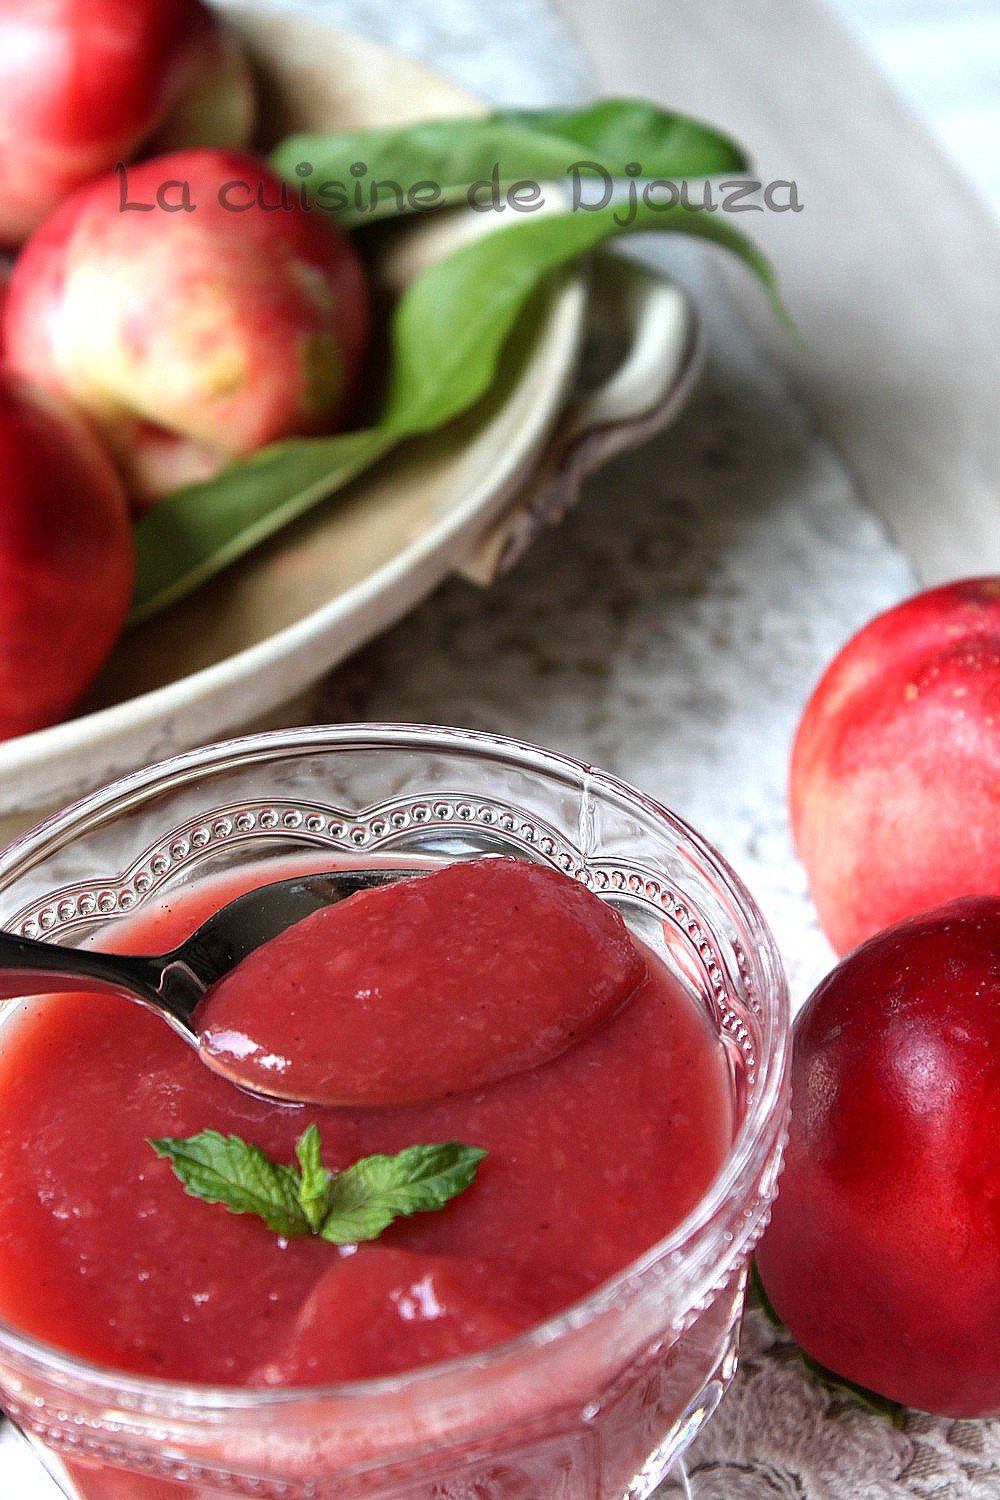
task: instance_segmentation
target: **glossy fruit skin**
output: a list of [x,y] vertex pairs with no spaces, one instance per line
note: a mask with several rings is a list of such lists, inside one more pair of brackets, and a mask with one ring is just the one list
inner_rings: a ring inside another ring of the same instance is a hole
[[173,142],[244,145],[252,127],[253,83],[239,47],[203,0],[5,0],[0,9],[0,244],[15,246],[76,187],[133,155],[160,130]]
[[895,921],[964,894],[1000,892],[1000,577],[961,580],[920,594],[873,620],[844,647],[822,678],[803,715],[793,747],[790,795],[793,830],[822,926],[839,954]]
[[122,179],[114,173],[78,190],[35,234],[20,255],[11,280],[5,326],[8,357],[14,367],[80,406],[108,439],[135,499],[148,500],[188,479],[205,477],[227,461],[286,436],[333,431],[346,420],[359,382],[369,319],[365,275],[351,240],[323,213],[309,210],[260,160],[246,153],[202,149],[159,156],[128,170],[127,202],[155,206],[121,210]]
[[125,492],[112,463],[93,433],[64,405],[4,370],[0,370],[0,738],[9,738],[59,721],[71,710],[104,661],[124,624],[133,586],[133,543]]
[[758,1250],[758,1269],[774,1309],[809,1354],[836,1373],[896,1401],[946,1416],[976,1418],[1000,1413],[1000,898],[965,897],[876,935],[839,964],[815,991],[794,1025],[792,1130],[771,1223]]

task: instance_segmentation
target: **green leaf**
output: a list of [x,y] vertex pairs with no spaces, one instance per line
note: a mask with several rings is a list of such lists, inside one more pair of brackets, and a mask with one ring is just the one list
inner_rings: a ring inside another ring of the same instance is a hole
[[178,490],[145,513],[136,530],[138,577],[132,620],[145,618],[179,598],[346,483],[403,439],[431,431],[473,406],[491,388],[507,338],[533,293],[555,272],[608,241],[628,232],[661,229],[705,239],[736,254],[762,280],[780,316],[784,315],[768,260],[742,233],[705,210],[639,204],[630,220],[616,207],[526,219],[464,245],[423,272],[404,293],[395,310],[391,331],[391,380],[385,409],[376,427],[328,438],[305,438],[279,443],[228,467],[213,479]]
[[301,1171],[272,1161],[263,1150],[234,1136],[207,1130],[187,1138],[151,1138],[148,1143],[160,1158],[167,1158],[188,1194],[210,1203],[222,1203],[233,1214],[256,1214],[275,1232],[287,1238],[316,1234],[333,1243],[343,1244],[375,1239],[397,1217],[440,1208],[469,1186],[486,1151],[454,1142],[414,1145],[393,1156],[368,1155],[335,1176],[322,1165],[320,1130],[311,1123],[299,1138],[295,1149]]
[[298,1191],[299,1202],[313,1233],[318,1233],[329,1210],[330,1186],[334,1176],[322,1165],[320,1132],[315,1124],[310,1124],[296,1145],[296,1154],[301,1170],[301,1180]]
[[578,110],[564,111],[551,109],[498,111],[493,118],[497,121],[554,134],[574,146],[587,151],[613,175],[621,175],[629,163],[640,162],[643,177],[695,177],[747,171],[752,163],[742,146],[716,128],[693,117],[663,109],[643,99],[604,99]]
[[[326,134],[300,134],[285,139],[270,156],[273,167],[297,186],[304,184],[321,207],[326,201],[339,222],[349,227],[398,214],[467,201],[471,184],[490,180],[496,166],[500,183],[556,181],[567,177],[572,167],[585,161],[597,164],[612,177],[624,177],[627,165],[639,162],[643,177],[677,179],[747,171],[749,159],[736,143],[707,124],[637,99],[609,99],[579,110],[508,110],[481,117],[434,120],[400,126]],[[357,162],[369,169],[359,180],[349,170]],[[368,195],[371,184],[382,184],[373,206]],[[419,184],[425,191],[408,201],[407,194]],[[353,199],[357,187],[365,194],[359,207]],[[324,183],[335,190],[326,194],[318,191]],[[437,195],[426,192],[433,185],[441,189]]]
[[427,269],[411,286],[399,303],[393,325],[393,368],[386,408],[381,427],[404,436],[436,427],[470,406],[492,383],[505,340],[532,292],[550,275],[612,239],[633,231],[665,229],[708,240],[733,252],[752,268],[777,301],[773,273],[764,255],[738,230],[704,211],[675,206],[657,207],[638,203],[634,217],[625,223],[620,208],[557,214],[520,222],[466,245]]
[[749,1280],[749,1291],[758,1303],[767,1320],[776,1331],[784,1334],[788,1332],[775,1310],[765,1290],[755,1256],[750,1261]]
[[211,480],[180,488],[145,513],[136,527],[137,572],[132,621],[148,617],[187,593],[288,524],[367,467],[396,442],[392,436],[365,429],[324,438],[294,439],[274,444],[245,459],[229,465]]
[[324,1239],[340,1244],[375,1239],[397,1217],[440,1208],[470,1185],[486,1151],[454,1142],[412,1146],[393,1156],[375,1155],[364,1158],[336,1176],[330,1189],[329,1212],[319,1232]]
[[830,1389],[846,1394],[895,1427],[902,1427],[907,1408],[902,1404],[849,1380],[819,1363],[801,1349],[800,1356],[805,1367]]
[[232,1214],[258,1214],[274,1232],[290,1237],[308,1234],[310,1226],[299,1200],[299,1175],[291,1168],[274,1163],[262,1150],[234,1135],[224,1136],[211,1129],[187,1138],[155,1138],[148,1142],[159,1157],[169,1159],[174,1171],[190,1195],[211,1203],[223,1203]]

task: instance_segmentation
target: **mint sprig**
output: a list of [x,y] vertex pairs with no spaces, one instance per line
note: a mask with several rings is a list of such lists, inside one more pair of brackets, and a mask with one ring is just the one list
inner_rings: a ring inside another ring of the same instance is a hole
[[454,1141],[410,1146],[392,1156],[373,1154],[334,1175],[322,1165],[320,1130],[312,1123],[298,1140],[295,1150],[300,1169],[274,1162],[262,1149],[239,1138],[209,1129],[186,1138],[152,1138],[148,1143],[157,1155],[168,1160],[187,1193],[210,1203],[222,1203],[231,1213],[258,1215],[270,1229],[288,1239],[312,1234],[339,1245],[376,1239],[396,1218],[441,1208],[471,1184],[486,1151]]
[[350,1243],[377,1238],[395,1218],[438,1209],[471,1184],[484,1151],[454,1142],[409,1147],[394,1156],[372,1155],[361,1159],[333,1178],[328,1187],[328,1210],[319,1234],[335,1243]]
[[153,1139],[149,1143],[159,1157],[168,1157],[175,1172],[189,1194],[212,1203],[224,1203],[232,1213],[259,1215],[275,1233],[288,1236],[308,1232],[308,1224],[299,1196],[300,1176],[292,1168],[275,1163],[259,1148],[234,1135],[225,1136],[215,1131],[208,1130],[190,1137]]
[[312,1233],[319,1234],[328,1214],[330,1189],[333,1179],[332,1175],[323,1165],[321,1158],[321,1142],[318,1128],[313,1124],[308,1127],[296,1143],[296,1154],[301,1170],[298,1187],[299,1204]]

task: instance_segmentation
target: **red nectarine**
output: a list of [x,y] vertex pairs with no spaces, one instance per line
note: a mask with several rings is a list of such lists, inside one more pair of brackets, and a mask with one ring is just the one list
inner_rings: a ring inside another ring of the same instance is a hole
[[1000,577],[956,582],[918,595],[872,621],[846,645],[823,676],[804,713],[794,744],[791,774],[791,812],[796,841],[822,925],[840,954],[899,919],[964,894],[1000,893]]
[[66,715],[102,664],[123,625],[133,585],[133,545],[125,493],[114,467],[93,433],[63,403],[5,371],[0,371],[0,739],[50,725]]
[[876,935],[841,962],[816,990],[794,1024],[791,1134],[771,1223],[758,1250],[758,1266],[766,1292],[780,1318],[812,1357],[843,1377],[904,1404],[955,1417],[1000,1416],[1000,990],[1000,897],[963,898]]
[[331,431],[344,421],[357,386],[368,327],[365,276],[351,240],[323,213],[310,211],[264,163],[247,154],[202,149],[161,156],[129,169],[127,180],[115,173],[77,190],[33,236],[14,266],[6,317],[7,356],[16,369],[79,404],[108,439],[135,497],[148,500],[186,479],[203,477],[228,460],[285,436]]
[[249,139],[253,109],[253,84],[237,43],[203,0],[5,0],[0,7],[0,244],[16,245],[79,184],[129,158],[159,130],[170,143],[242,145]]

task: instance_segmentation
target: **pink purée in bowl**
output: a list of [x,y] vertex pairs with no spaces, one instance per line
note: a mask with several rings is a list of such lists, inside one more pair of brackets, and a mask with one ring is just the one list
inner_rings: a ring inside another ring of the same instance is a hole
[[261,1391],[130,1376],[76,1358],[0,1324],[0,1400],[44,1452],[67,1493],[85,1500],[209,1500],[232,1494],[298,1500],[329,1495],[354,1500],[645,1500],[719,1399],[732,1372],[748,1254],[763,1226],[778,1170],[787,1098],[788,1017],[784,982],[771,939],[746,892],[714,852],[670,813],[613,779],[567,759],[499,738],[452,730],[395,726],[351,726],[270,734],[194,752],[128,778],[50,820],[0,855],[0,919],[6,927],[64,942],[80,942],[205,879],[253,869],[255,879],[304,854],[331,860],[449,861],[497,852],[542,861],[582,879],[610,903],[704,1008],[730,1063],[736,1124],[733,1145],[719,1175],[683,1222],[621,1272],[564,1311],[498,1347],[397,1375],[331,1386]]

